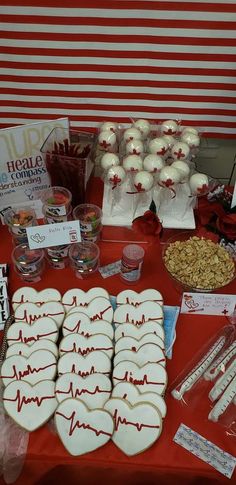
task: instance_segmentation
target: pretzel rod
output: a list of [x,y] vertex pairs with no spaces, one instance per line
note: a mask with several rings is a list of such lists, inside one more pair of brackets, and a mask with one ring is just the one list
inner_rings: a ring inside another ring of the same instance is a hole
[[[176,399],[179,400],[183,397],[184,393],[192,388],[192,387],[204,373],[216,356],[220,351],[224,345],[226,340],[225,336],[221,336],[215,343],[208,351],[198,363],[182,382],[171,392],[172,396]],[[177,388],[180,386],[180,389]]]
[[236,374],[235,376],[224,392],[221,397],[215,405],[214,407],[211,411],[208,416],[208,419],[215,422],[219,420],[217,419],[224,413],[227,408],[233,401],[236,395]]
[[219,357],[207,370],[204,374],[204,378],[207,380],[214,380],[214,379],[220,372],[223,368],[230,360],[235,354],[236,356],[236,339]]
[[209,394],[209,398],[213,401],[215,401],[222,393],[226,388],[230,382],[234,377],[236,373],[236,358],[230,365],[224,373],[216,382],[214,386],[211,390]]

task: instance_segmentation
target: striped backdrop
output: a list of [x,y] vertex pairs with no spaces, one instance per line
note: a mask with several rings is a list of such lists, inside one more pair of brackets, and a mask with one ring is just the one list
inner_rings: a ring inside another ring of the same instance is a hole
[[132,118],[146,118],[156,121],[168,119],[180,119],[183,124],[196,126],[209,136],[233,137],[236,133],[236,0],[190,0],[183,2],[176,0],[166,1],[130,0],[104,1],[86,0],[0,0],[0,99],[1,105],[0,128],[42,120],[68,116],[73,127],[96,128],[104,120],[114,120],[128,126]]

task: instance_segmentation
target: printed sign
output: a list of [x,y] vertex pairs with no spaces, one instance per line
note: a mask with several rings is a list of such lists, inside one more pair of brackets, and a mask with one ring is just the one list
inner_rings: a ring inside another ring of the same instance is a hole
[[234,295],[217,294],[199,293],[184,293],[182,299],[181,309],[181,313],[194,314],[216,315],[227,316],[232,315],[236,306],[236,296]]
[[80,226],[79,221],[75,221],[58,223],[54,224],[49,224],[37,226],[30,227],[26,229],[28,240],[28,242],[30,249],[44,248],[48,247],[68,244],[72,244],[81,241]]

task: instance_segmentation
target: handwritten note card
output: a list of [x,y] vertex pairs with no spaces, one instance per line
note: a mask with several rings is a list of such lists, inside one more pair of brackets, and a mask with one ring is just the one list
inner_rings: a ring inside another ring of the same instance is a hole
[[203,293],[184,293],[182,298],[181,309],[181,313],[194,314],[216,315],[227,316],[231,315],[233,313],[236,306],[236,296],[234,295],[221,294]]
[[69,222],[65,222],[53,224],[48,224],[39,226],[35,226],[27,228],[26,230],[30,249],[44,248],[54,246],[64,245],[69,244],[76,243],[81,241],[80,226],[79,221],[71,221]]

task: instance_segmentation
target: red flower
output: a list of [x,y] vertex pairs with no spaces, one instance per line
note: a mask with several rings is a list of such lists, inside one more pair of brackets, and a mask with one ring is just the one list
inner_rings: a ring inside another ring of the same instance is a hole
[[143,216],[138,217],[133,220],[132,227],[135,232],[139,232],[148,236],[152,236],[156,237],[159,236],[162,230],[162,225],[159,219],[151,210],[147,210],[144,214]]
[[230,240],[234,241],[235,239],[236,241],[236,213],[232,213],[234,214],[225,214],[222,216],[218,217],[217,221],[216,222],[216,226],[219,231]]

